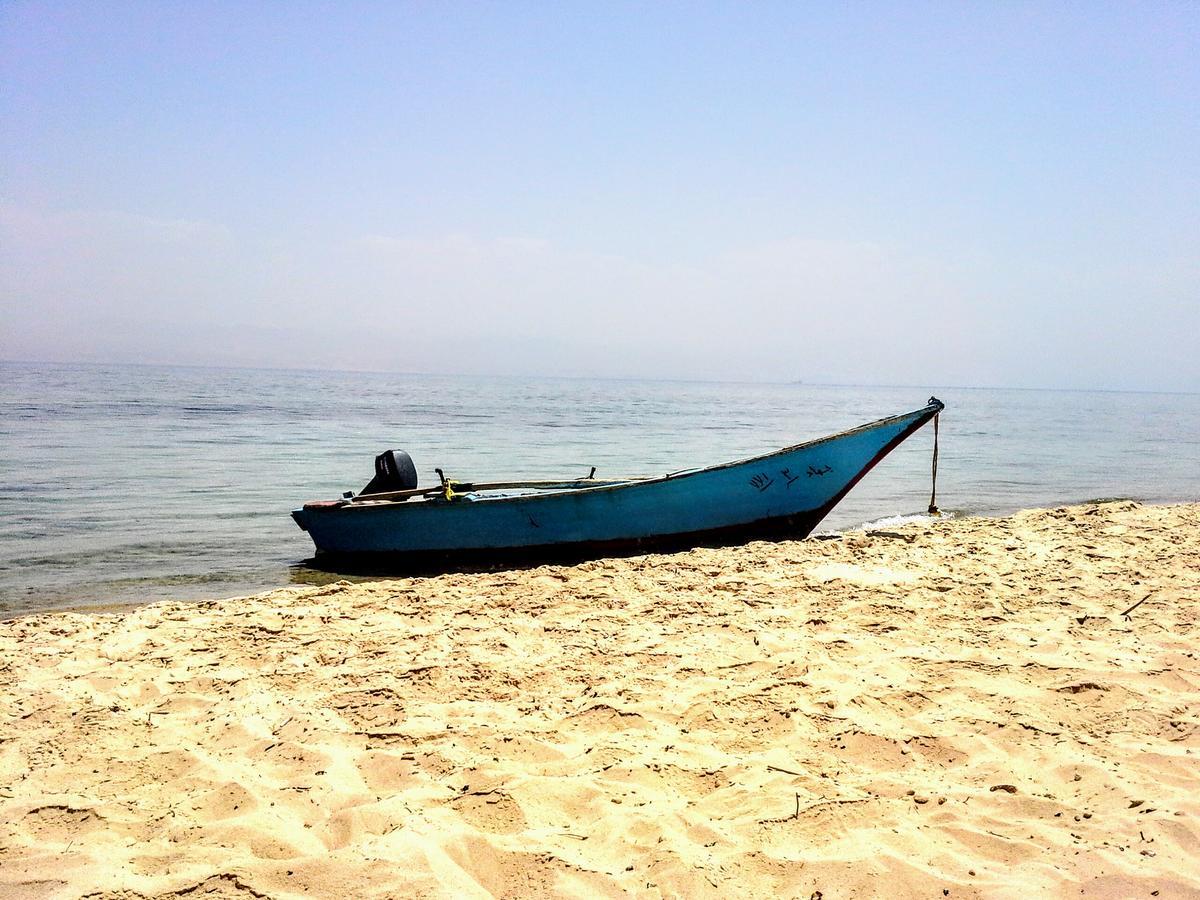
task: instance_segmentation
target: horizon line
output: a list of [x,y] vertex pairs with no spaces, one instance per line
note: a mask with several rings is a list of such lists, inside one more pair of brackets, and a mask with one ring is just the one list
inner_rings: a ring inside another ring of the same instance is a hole
[[538,379],[554,380],[688,383],[695,384],[728,384],[817,387],[894,389],[1002,390],[1007,391],[1132,394],[1187,396],[1200,395],[1200,390],[1139,389],[1127,388],[1020,386],[1001,385],[907,384],[898,383],[886,384],[867,382],[682,377],[676,376],[571,375],[559,374],[471,373],[445,371],[431,372],[379,369],[349,369],[282,366],[221,365],[214,364],[113,361],[73,361],[0,358],[0,365],[41,365],[91,367],[123,367],[173,369],[191,369],[211,371],[286,372],[321,374],[399,375],[408,377],[449,378]]

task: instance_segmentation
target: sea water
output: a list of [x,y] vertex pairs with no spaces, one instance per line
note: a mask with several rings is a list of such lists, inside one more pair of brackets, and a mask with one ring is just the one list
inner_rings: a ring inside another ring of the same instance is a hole
[[[552,378],[496,378],[368,373],[0,363],[0,618],[39,609],[227,596],[333,577],[305,565],[314,549],[288,512],[305,501],[360,490],[371,477],[375,453],[401,447],[412,455],[424,484],[436,483],[435,466],[459,481],[582,478],[595,466],[597,478],[660,474],[754,455],[924,406],[930,394],[942,398],[938,506],[955,514],[993,514],[1114,496],[1156,502],[1200,499],[1200,395],[979,389],[937,386],[883,387]],[[847,496],[820,527],[835,530],[923,512],[929,504],[933,427],[925,426],[888,457]]]

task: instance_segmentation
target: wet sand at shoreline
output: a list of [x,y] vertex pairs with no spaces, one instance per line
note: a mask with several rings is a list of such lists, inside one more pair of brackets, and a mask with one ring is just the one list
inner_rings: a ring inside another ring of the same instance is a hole
[[917,524],[823,540],[771,543],[505,572],[296,587],[220,602],[164,603],[116,614],[51,613],[0,624],[0,897],[191,897],[637,895],[641,896],[922,897],[1110,896],[1200,897],[1200,505],[1146,506],[1123,502]]

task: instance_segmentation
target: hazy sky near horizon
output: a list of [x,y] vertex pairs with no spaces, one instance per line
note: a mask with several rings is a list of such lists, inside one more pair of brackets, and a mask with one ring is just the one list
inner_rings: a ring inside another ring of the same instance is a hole
[[250,3],[7,3],[0,7],[0,358],[449,372],[1184,390],[1200,391],[1200,3]]

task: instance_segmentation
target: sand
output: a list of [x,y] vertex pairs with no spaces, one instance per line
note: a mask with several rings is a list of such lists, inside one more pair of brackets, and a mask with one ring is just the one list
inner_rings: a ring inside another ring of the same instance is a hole
[[301,587],[213,603],[163,603],[116,615],[42,614],[0,624],[0,897],[307,897],[667,896],[858,897],[1200,897],[1200,504],[1154,507],[1118,502],[985,518],[916,523],[881,532],[498,573]]

